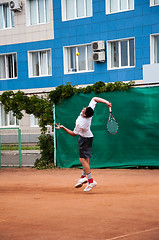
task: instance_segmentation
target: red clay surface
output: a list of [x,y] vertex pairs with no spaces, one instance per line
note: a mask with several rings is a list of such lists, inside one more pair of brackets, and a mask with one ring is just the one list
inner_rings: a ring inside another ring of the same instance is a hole
[[16,168],[10,169],[0,169],[0,240],[96,240],[114,240],[118,239],[131,240],[159,240],[159,170],[116,170],[104,169],[92,170],[93,177],[99,184],[88,193],[83,192],[84,187],[75,190],[74,186],[77,178],[81,175],[81,170],[77,169],[71,169],[39,170],[26,168],[22,169]]

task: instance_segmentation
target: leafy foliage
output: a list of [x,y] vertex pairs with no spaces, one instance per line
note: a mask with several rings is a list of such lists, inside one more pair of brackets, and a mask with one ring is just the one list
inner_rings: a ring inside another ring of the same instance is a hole
[[61,85],[59,86],[54,90],[49,93],[49,98],[51,102],[56,104],[57,103],[66,98],[68,98],[75,94],[84,93],[89,93],[93,92],[96,94],[103,92],[122,91],[128,90],[130,88],[134,85],[134,82],[131,81],[127,83],[124,83],[120,81],[118,81],[114,83],[109,83],[105,84],[104,82],[100,81],[92,85],[90,85],[86,87],[81,88],[76,88],[75,86],[71,86],[71,84],[69,83],[65,85]]
[[42,132],[46,132],[46,126],[49,125],[53,125],[53,113],[52,104],[49,99],[41,98],[35,95],[31,96],[32,97],[27,96],[24,92],[20,91],[19,91],[15,93],[12,91],[6,91],[0,96],[0,100],[4,106],[5,111],[7,112],[12,111],[14,116],[18,119],[22,119],[23,115],[22,111],[24,111],[28,114],[32,114],[39,119],[39,125],[41,128]]
[[57,87],[56,90],[51,91],[49,95],[49,97],[51,101],[51,102],[56,104],[57,103],[63,99],[71,97],[74,93],[75,93],[74,88],[69,82],[67,85],[62,85]]
[[35,165],[34,163],[35,168],[40,169],[54,168],[54,151],[53,136],[49,134],[41,134],[40,138],[39,136],[39,141],[38,145],[40,146],[41,152],[41,158],[36,160]]
[[94,91],[95,95],[101,92],[110,92],[118,90],[119,91],[124,91],[129,89],[134,84],[133,82],[125,83],[121,82],[109,83],[105,84],[104,82],[100,81],[92,85],[86,86],[88,87],[78,88],[74,86],[73,86],[69,83],[65,85],[61,85],[59,86],[54,90],[49,93],[48,98],[40,98],[36,95],[30,96],[30,97],[20,90],[15,93],[12,91],[7,91],[3,93],[0,97],[0,100],[4,106],[5,111],[7,112],[12,111],[13,115],[17,117],[17,119],[22,119],[23,115],[22,111],[24,111],[28,114],[34,114],[39,120],[39,125],[44,133],[46,130],[46,125],[53,125],[53,110],[52,105],[57,103],[64,99],[68,98],[74,95],[74,94],[85,93],[85,94],[90,93]]

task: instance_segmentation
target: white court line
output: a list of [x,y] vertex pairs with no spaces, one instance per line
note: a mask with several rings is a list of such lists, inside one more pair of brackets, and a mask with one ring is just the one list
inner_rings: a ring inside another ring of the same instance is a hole
[[158,227],[150,229],[147,229],[145,230],[132,233],[119,236],[107,239],[104,240],[113,240],[120,239],[126,237],[133,236],[131,235],[136,235],[142,233],[148,232],[156,230],[159,230],[159,225]]

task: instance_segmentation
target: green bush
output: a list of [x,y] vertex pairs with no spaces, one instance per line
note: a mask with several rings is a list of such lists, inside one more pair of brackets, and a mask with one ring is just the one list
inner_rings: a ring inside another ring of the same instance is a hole
[[39,138],[38,146],[39,144],[41,151],[41,158],[36,160],[34,167],[38,169],[43,169],[54,168],[54,146],[53,142],[54,140],[52,135],[48,134],[41,134]]

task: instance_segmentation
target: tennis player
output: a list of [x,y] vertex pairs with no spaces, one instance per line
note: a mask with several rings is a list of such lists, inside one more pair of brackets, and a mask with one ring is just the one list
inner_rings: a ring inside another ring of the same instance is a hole
[[97,103],[103,103],[110,107],[112,106],[112,104],[106,100],[98,97],[93,97],[90,102],[88,106],[88,107],[83,108],[80,114],[76,120],[76,124],[74,130],[72,131],[65,127],[65,126],[58,124],[57,125],[56,129],[61,129],[65,130],[68,134],[74,137],[74,136],[79,135],[78,143],[79,153],[79,159],[83,167],[82,175],[75,186],[75,188],[81,188],[83,184],[87,183],[87,185],[84,190],[84,192],[87,192],[97,185],[97,182],[93,180],[89,163],[89,159],[92,155],[91,154],[93,138],[93,135],[90,129],[92,118],[94,113],[94,109]]

